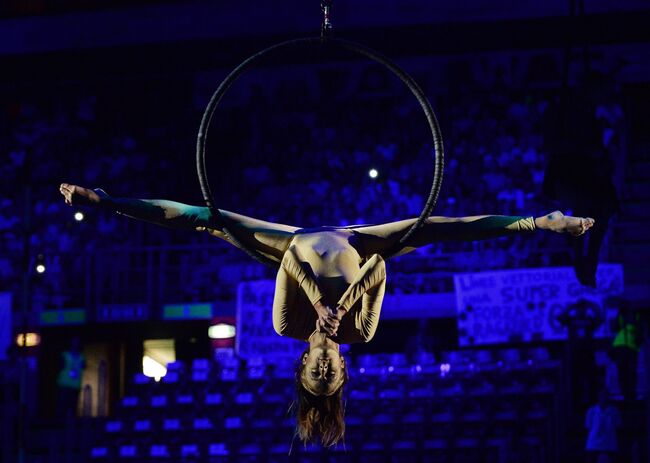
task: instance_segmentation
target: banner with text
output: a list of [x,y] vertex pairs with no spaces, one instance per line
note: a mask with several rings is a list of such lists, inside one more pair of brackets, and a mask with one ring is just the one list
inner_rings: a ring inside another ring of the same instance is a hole
[[258,281],[246,282],[238,284],[237,309],[237,322],[236,349],[238,354],[245,358],[257,357],[266,358],[290,358],[294,361],[307,346],[305,342],[286,337],[279,336],[274,330],[272,320],[272,309],[275,286],[275,282],[271,280],[262,280]]
[[608,296],[621,294],[623,290],[623,270],[620,264],[603,264],[598,267],[597,278],[598,288],[583,287],[577,280],[571,267],[540,268],[456,274],[454,278],[457,310],[457,318],[460,346],[499,343],[565,339],[568,331],[557,318],[570,306],[577,303],[590,306],[606,320],[594,334],[598,337],[612,336],[609,320],[616,316],[616,307],[610,307],[607,301]]

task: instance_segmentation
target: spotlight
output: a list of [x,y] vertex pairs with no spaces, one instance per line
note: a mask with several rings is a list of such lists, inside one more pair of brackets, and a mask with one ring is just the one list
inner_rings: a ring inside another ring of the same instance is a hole
[[208,330],[208,336],[210,339],[210,344],[215,351],[234,349],[236,337],[236,320],[234,316],[221,316],[212,318]]
[[40,274],[44,273],[46,271],[45,260],[43,254],[38,254],[36,260],[35,271]]
[[41,339],[39,333],[29,332],[26,333],[19,333],[16,337],[16,345],[20,347],[30,347],[39,346]]
[[214,339],[227,339],[234,338],[236,333],[236,328],[232,325],[224,323],[218,323],[218,324],[210,326],[208,330],[208,334],[209,338]]
[[84,218],[84,214],[81,212],[79,211],[74,214],[74,219],[79,222],[83,220]]
[[378,177],[378,171],[375,169],[373,168],[369,170],[368,174],[370,178],[374,178],[373,179]]

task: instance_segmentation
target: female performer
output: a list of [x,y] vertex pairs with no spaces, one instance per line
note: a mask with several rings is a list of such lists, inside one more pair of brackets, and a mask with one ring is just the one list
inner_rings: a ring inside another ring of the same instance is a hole
[[[303,442],[318,440],[325,446],[335,445],[343,436],[345,428],[342,401],[343,387],[347,380],[345,360],[339,353],[339,343],[369,342],[376,332],[385,289],[386,275],[384,259],[414,223],[416,218],[378,225],[365,225],[341,227],[321,227],[309,229],[267,222],[226,211],[220,211],[228,225],[228,230],[245,246],[256,250],[279,264],[273,306],[273,326],[278,334],[306,341],[310,344],[302,355],[296,377],[298,398],[297,419],[297,434]],[[580,236],[593,226],[594,219],[566,216],[557,211],[540,217],[507,216],[489,215],[457,218],[429,217],[396,255],[401,255],[425,245],[444,240],[479,240],[532,232],[538,229]],[[64,183],[59,188],[67,204],[93,206],[168,227],[207,232],[226,241],[231,241],[207,207],[190,206],[172,201],[114,198],[99,190],[92,190]]]

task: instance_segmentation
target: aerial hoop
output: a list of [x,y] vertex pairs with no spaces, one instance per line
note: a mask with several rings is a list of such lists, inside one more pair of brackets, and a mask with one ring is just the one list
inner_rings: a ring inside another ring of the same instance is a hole
[[271,53],[301,46],[332,46],[352,52],[370,59],[380,64],[389,70],[403,82],[417,99],[424,113],[431,132],[434,151],[434,175],[431,189],[420,216],[394,248],[387,253],[386,258],[395,255],[405,244],[414,232],[419,229],[430,215],[437,200],[442,181],[444,160],[442,137],[439,125],[431,105],[417,83],[402,69],[383,55],[361,44],[343,39],[323,36],[294,39],[273,45],[249,57],[235,68],[221,83],[211,98],[204,112],[197,137],[196,158],[198,178],[205,202],[231,242],[242,249],[258,261],[275,266],[279,264],[265,255],[244,245],[236,238],[226,219],[220,212],[215,203],[207,177],[205,155],[208,128],[218,104],[231,86],[242,73]]

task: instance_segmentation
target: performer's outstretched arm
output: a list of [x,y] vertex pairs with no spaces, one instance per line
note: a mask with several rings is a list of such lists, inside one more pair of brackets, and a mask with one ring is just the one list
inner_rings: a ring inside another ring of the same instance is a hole
[[[65,202],[70,205],[92,206],[112,211],[134,218],[170,228],[203,231],[207,231],[211,234],[230,242],[217,220],[213,216],[209,208],[189,205],[167,200],[158,200],[123,198],[112,197],[99,190],[91,190],[78,186],[64,183],[60,187],[60,192],[65,198]],[[226,226],[230,232],[246,245],[255,249],[280,263],[283,255],[289,245],[297,227],[263,221],[224,210],[220,210],[225,219]]]
[[[426,220],[422,227],[415,232],[401,249],[397,255],[402,255],[419,247],[441,241],[459,240],[466,241],[481,240],[532,232],[537,229],[544,230],[549,230],[561,233],[569,233],[575,236],[581,235],[593,225],[594,220],[590,218],[582,218],[566,216],[558,210],[549,214],[539,217],[487,215],[456,218],[440,217],[431,217]],[[379,225],[350,227],[356,232],[360,249],[362,255],[368,256],[374,253],[383,254],[389,253],[415,222],[416,218]]]

